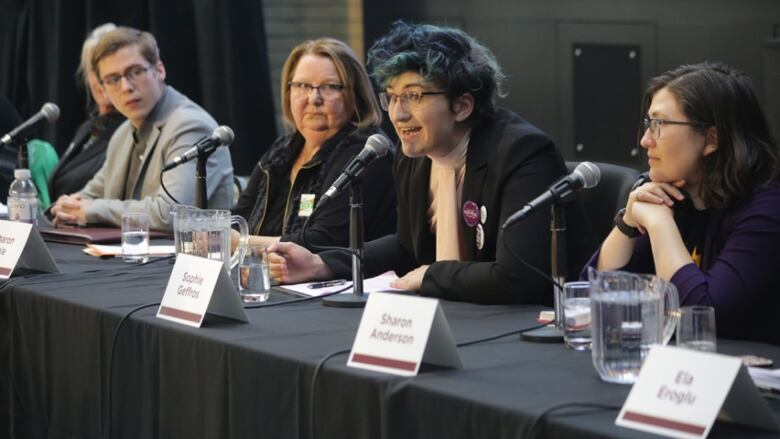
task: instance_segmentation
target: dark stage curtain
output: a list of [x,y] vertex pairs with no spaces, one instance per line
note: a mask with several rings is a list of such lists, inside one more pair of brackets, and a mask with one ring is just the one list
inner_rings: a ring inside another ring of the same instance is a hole
[[81,44],[91,29],[108,21],[149,31],[156,37],[167,72],[167,82],[204,107],[219,123],[231,126],[237,135],[231,150],[236,173],[247,175],[276,134],[262,7],[260,0],[175,0],[171,1],[59,0],[0,0],[0,95],[5,95],[25,118],[37,112],[43,103],[50,101],[60,105],[61,115],[58,124],[40,129],[36,136],[52,143],[60,153],[66,148],[79,123],[87,118],[85,89],[76,86],[75,73],[79,60]]

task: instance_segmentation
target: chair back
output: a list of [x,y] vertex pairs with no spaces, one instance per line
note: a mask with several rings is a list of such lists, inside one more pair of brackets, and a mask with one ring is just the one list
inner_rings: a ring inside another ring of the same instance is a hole
[[[640,173],[635,169],[623,166],[600,162],[593,162],[601,169],[601,179],[596,187],[580,191],[579,194],[592,227],[593,234],[599,243],[603,242],[613,227],[613,220],[616,213],[626,205],[628,195],[634,184],[640,178]],[[570,174],[580,162],[567,161],[566,166]]]

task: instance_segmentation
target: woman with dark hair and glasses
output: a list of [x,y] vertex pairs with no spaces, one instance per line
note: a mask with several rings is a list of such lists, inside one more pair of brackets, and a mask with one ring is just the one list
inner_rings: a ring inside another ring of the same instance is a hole
[[[496,106],[504,76],[491,52],[463,31],[452,28],[397,22],[388,33],[373,44],[368,57],[373,76],[381,88],[380,99],[399,137],[403,154],[396,154],[394,169],[398,206],[398,232],[366,244],[363,261],[367,277],[393,269],[401,278],[394,282],[396,288],[418,291],[420,295],[483,303],[552,303],[552,286],[546,275],[535,272],[524,263],[550,274],[550,211],[530,216],[522,223],[502,230],[504,221],[567,172],[558,149],[546,134],[516,114]],[[277,245],[274,249],[286,258],[271,265],[272,273],[285,283],[350,276],[350,255],[331,251],[315,255],[291,245]],[[579,199],[566,209],[570,267],[580,267],[593,249]]]
[[[328,37],[303,42],[294,48],[285,62],[281,77],[281,111],[290,132],[276,140],[268,149],[257,164],[233,211],[248,220],[252,243],[269,245],[280,240],[294,242],[302,245],[345,246],[349,245],[349,220],[348,191],[343,192],[322,208],[307,226],[305,240],[302,234],[302,228],[316,204],[341,173],[346,164],[362,150],[368,138],[379,131],[382,116],[366,70],[351,48],[340,41]],[[391,156],[375,160],[360,181],[364,203],[364,229],[366,239],[376,238],[395,231],[395,195],[392,183]],[[232,241],[237,244],[237,233]]]
[[780,344],[780,333],[775,324],[780,297],[776,292],[780,278],[774,257],[780,247],[780,209],[779,156],[764,113],[747,76],[723,64],[704,63],[679,67],[651,80],[643,100],[644,129],[640,144],[648,152],[649,180],[630,193],[626,207],[615,219],[616,225],[590,264],[601,270],[622,270],[654,273],[676,285],[682,305],[709,305],[715,308],[719,337],[757,340]]

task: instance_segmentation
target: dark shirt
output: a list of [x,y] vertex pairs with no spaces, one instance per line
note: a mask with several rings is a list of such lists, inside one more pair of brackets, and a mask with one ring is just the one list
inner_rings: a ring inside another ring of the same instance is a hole
[[[780,247],[780,181],[754,189],[751,195],[739,201],[731,208],[720,211],[711,209],[703,216],[704,234],[700,247],[701,263],[699,267],[694,263],[687,264],[679,269],[670,280],[677,287],[681,305],[705,305],[714,307],[716,314],[717,337],[724,338],[761,341],[780,345],[780,332],[777,328],[778,312],[780,308],[780,296],[777,292],[780,278],[776,256]],[[649,237],[644,235],[637,239],[631,259],[621,270],[642,273],[656,273]],[[690,204],[685,204],[674,214],[678,227],[686,222],[691,210]],[[680,231],[684,241],[696,241],[690,239],[690,228],[681,227]],[[586,276],[587,267],[596,267],[599,255],[598,251],[586,267],[581,276]]]
[[[514,113],[499,108],[494,119],[473,128],[468,147],[461,203],[473,202],[485,211],[484,221],[480,218],[479,225],[463,222],[463,237],[466,253],[463,261],[435,261],[435,234],[431,233],[428,217],[429,198],[428,191],[431,161],[428,157],[411,158],[398,154],[395,161],[395,180],[398,197],[398,218],[396,234],[367,243],[363,259],[366,276],[373,276],[392,269],[400,276],[421,265],[430,264],[423,279],[419,293],[424,296],[482,303],[530,303],[551,304],[553,299],[552,286],[549,279],[528,269],[525,264],[529,264],[549,275],[551,258],[550,210],[540,211],[506,230],[501,227],[508,217],[547,189],[556,180],[566,173],[564,161],[551,139],[541,131]],[[595,246],[580,200],[575,197],[566,208],[568,266],[576,277],[576,271],[592,252]],[[324,252],[320,255],[336,277],[350,277],[350,257],[338,252]]]
[[50,198],[53,202],[62,195],[70,194],[80,191],[102,166],[105,160],[107,147],[110,139],[116,129],[125,119],[120,113],[114,112],[103,116],[95,115],[80,125],[70,144],[49,177],[48,185]]
[[[311,244],[323,246],[349,246],[349,190],[344,191],[327,203],[307,225],[305,241],[301,233],[302,228],[309,215],[305,208],[305,199],[313,197],[315,205],[338,177],[348,162],[362,150],[369,136],[378,132],[376,128],[358,129],[348,123],[344,128],[323,144],[311,160],[302,166],[293,185],[289,187],[289,178],[293,163],[300,153],[304,144],[304,138],[297,132],[283,136],[275,141],[259,161],[237,203],[232,209],[233,213],[244,217],[248,221],[250,234],[259,235],[281,236],[281,241],[291,241],[315,251]],[[364,237],[367,241],[395,232],[395,214],[396,198],[392,180],[392,158],[389,154],[372,163],[360,180],[363,202]]]
[[289,177],[280,179],[278,187],[274,187],[275,191],[269,192],[268,201],[268,208],[264,222],[253,229],[257,231],[257,235],[268,236],[281,236],[284,225],[285,210],[287,206],[288,196],[291,189]]

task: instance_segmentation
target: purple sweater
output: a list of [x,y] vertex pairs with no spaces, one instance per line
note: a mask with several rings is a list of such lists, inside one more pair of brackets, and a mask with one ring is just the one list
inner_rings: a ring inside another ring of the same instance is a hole
[[[780,319],[780,260],[773,258],[780,256],[780,181],[755,189],[751,195],[725,211],[712,211],[707,221],[703,247],[701,269],[693,263],[683,266],[672,276],[671,281],[678,289],[681,305],[706,305],[714,307],[716,313],[717,337],[722,338],[758,341],[780,345],[780,328],[777,324]],[[632,257],[620,270],[642,273],[654,273],[655,269],[649,238],[641,235],[637,241]],[[587,278],[587,267],[597,265],[600,249],[591,259],[580,276]]]

